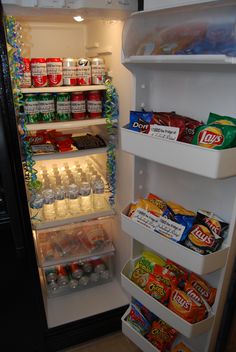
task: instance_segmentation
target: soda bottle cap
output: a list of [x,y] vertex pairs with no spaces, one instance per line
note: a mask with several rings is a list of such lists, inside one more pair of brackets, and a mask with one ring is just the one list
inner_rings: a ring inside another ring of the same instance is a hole
[[89,182],[83,181],[82,183],[81,181],[80,190],[80,195],[83,196],[89,196],[91,193],[91,188]]

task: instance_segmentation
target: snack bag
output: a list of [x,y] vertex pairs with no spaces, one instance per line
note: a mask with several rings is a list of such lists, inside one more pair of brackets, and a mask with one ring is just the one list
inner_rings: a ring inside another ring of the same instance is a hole
[[227,125],[213,124],[215,125],[203,125],[197,128],[196,132],[192,141],[192,144],[198,145],[202,147],[219,150],[223,149],[232,148],[236,146],[236,127]]
[[147,197],[147,200],[152,203],[156,206],[163,211],[166,209],[167,205],[167,203],[163,200],[157,196],[151,193],[149,193]]
[[223,125],[236,126],[236,118],[231,117],[227,116],[222,116],[214,113],[210,113],[208,119],[207,124],[209,125],[218,124]]
[[197,322],[203,319],[205,312],[205,307],[204,307],[195,301],[190,297],[189,298],[188,294],[181,290],[177,288],[173,288],[171,293],[168,305],[168,308],[187,321],[192,324]]
[[205,280],[194,273],[191,273],[189,277],[189,282],[208,304],[211,306],[213,305],[215,300],[216,294],[217,289],[210,286],[210,284],[205,281]]
[[178,343],[172,350],[171,348],[171,352],[193,352],[182,342]]
[[160,217],[158,226],[157,226],[155,231],[166,236],[176,242],[183,242],[187,236],[195,220],[195,213],[182,207],[182,206],[172,202],[167,202],[168,207],[163,213],[162,217]]
[[153,113],[152,112],[134,111],[130,111],[130,116],[129,129],[137,132],[148,133],[150,124],[152,117]]
[[166,262],[163,258],[151,252],[147,251],[143,251],[142,256],[137,263],[136,262],[135,268],[141,268],[147,272],[154,273],[156,264],[157,265],[160,266],[164,266]]
[[189,274],[186,269],[185,269],[179,265],[173,262],[169,259],[166,259],[165,268],[166,268],[173,272],[178,279],[178,282],[185,281],[187,280]]
[[163,212],[160,207],[159,207],[153,202],[147,199],[141,199],[136,203],[131,204],[128,216],[132,217],[134,214],[136,210],[140,208],[145,210],[148,212],[149,212],[155,216],[159,217],[160,216],[164,213]]
[[146,319],[151,323],[153,320],[157,320],[157,316],[155,315],[150,311],[143,305],[137,300],[136,300],[133,296],[131,301],[133,305],[137,307]]
[[181,285],[180,283],[179,288],[181,288],[198,306],[202,308],[200,312],[199,310],[199,321],[202,320],[207,317],[208,313],[210,310],[210,308],[208,304],[202,297],[198,291],[187,281],[185,282],[181,282]]
[[145,292],[151,296],[158,301],[164,304],[167,303],[170,295],[171,290],[169,286],[168,286],[163,282],[162,281],[157,279],[154,275],[151,274],[150,273],[146,284],[144,288],[143,288]]
[[155,346],[160,352],[164,352],[171,347],[177,335],[177,334],[176,330],[172,328],[163,321],[161,320],[160,320],[152,322],[151,330],[146,336],[147,340]]
[[138,308],[136,305],[132,304],[131,306],[131,310],[129,314],[126,319],[129,324],[139,333],[142,335],[145,335],[150,329],[151,324],[150,323]]
[[135,268],[131,275],[131,281],[132,281],[140,287],[143,288],[145,287],[147,282],[148,282],[149,277],[149,273],[139,268]]
[[185,246],[203,255],[214,252],[219,249],[223,241],[223,236],[229,225],[221,219],[214,214],[209,212],[199,210],[197,213],[196,222],[193,226],[185,242]]

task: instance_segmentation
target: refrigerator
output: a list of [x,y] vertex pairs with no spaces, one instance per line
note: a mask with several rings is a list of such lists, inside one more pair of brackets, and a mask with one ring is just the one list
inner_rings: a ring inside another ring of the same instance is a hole
[[[19,114],[15,114],[14,104],[15,98],[10,79],[7,52],[12,49],[6,42],[1,12],[1,156],[2,162],[1,179],[3,192],[1,226],[4,236],[4,278],[6,284],[6,333],[12,330],[17,338],[4,341],[4,346],[22,346],[25,351],[54,351],[86,341],[120,329],[144,352],[157,351],[155,347],[127,323],[132,296],[157,316],[178,331],[177,343],[182,340],[191,350],[196,352],[222,350],[218,337],[224,341],[230,311],[234,305],[225,305],[233,283],[235,248],[235,181],[234,148],[216,151],[183,143],[154,138],[131,131],[128,127],[130,110],[144,111],[172,111],[206,122],[210,111],[223,115],[235,116],[235,102],[234,57],[214,53],[206,55],[156,55],[152,53],[155,45],[155,34],[162,28],[176,26],[189,21],[208,21],[212,17],[216,22],[235,23],[236,8],[232,1],[184,1],[180,4],[176,1],[116,1],[112,2],[98,1],[12,1],[4,0],[3,9],[8,16],[14,16],[18,26],[16,31],[21,49],[20,56],[34,58],[104,58],[107,74],[119,95],[119,120],[116,139],[116,179],[109,178],[108,154],[106,148],[33,155],[25,153],[23,133],[43,137],[43,133],[36,135],[36,131],[57,130],[73,137],[86,134],[98,135],[114,146],[114,138],[110,139],[106,119],[101,117],[75,121],[58,121],[22,124],[22,107]],[[150,250],[199,275],[217,289],[216,300],[206,319],[194,324],[188,322],[148,295],[131,281],[131,271],[144,250]],[[230,225],[227,237],[218,251],[204,256],[153,232],[127,216],[130,204],[146,197],[148,193],[176,202],[191,210],[206,209],[220,216]],[[44,220],[39,222],[38,214],[32,206],[32,191],[25,173],[25,159],[28,163],[30,177],[37,171],[37,179],[51,188],[56,176],[68,185],[68,179],[75,180],[79,173],[88,174],[93,171],[105,185],[103,208],[95,209],[90,197],[90,210],[73,212],[71,199],[67,200],[65,216],[50,215],[51,200],[43,206]],[[99,91],[105,104],[107,87],[103,84],[71,87],[30,87],[20,89],[24,96],[31,93],[31,98],[42,93],[57,94],[82,91],[88,101],[88,92]],[[100,246],[91,247],[90,237],[94,230],[100,237]],[[74,22],[71,17],[79,13],[86,20],[79,24]],[[116,203],[109,202],[112,192],[116,192]],[[14,19],[10,18],[9,29],[12,24]],[[74,277],[74,266],[78,275]],[[58,281],[59,273],[63,280]]]

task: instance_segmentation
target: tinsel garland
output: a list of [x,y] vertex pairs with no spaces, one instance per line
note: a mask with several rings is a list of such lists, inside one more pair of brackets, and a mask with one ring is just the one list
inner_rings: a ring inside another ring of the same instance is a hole
[[109,186],[109,190],[111,194],[109,198],[109,202],[112,207],[115,203],[116,189],[116,155],[117,133],[118,129],[119,109],[118,95],[115,88],[112,84],[110,80],[106,80],[105,84],[106,86],[106,92],[105,107],[104,111],[105,111],[106,126],[109,138],[108,142],[107,157],[107,174]]
[[23,77],[23,63],[21,55],[22,39],[21,31],[22,29],[19,23],[18,24],[13,16],[5,16],[4,19],[7,41],[7,46],[9,63],[11,79],[12,83],[13,97],[16,115],[21,124],[21,137],[25,159],[23,162],[23,164],[25,175],[25,179],[30,190],[36,190],[40,188],[40,183],[37,179],[37,172],[34,168],[35,161],[33,160],[31,148],[29,143],[25,138],[28,134],[24,114],[20,114],[20,108],[24,105],[23,96],[20,88],[20,84]]

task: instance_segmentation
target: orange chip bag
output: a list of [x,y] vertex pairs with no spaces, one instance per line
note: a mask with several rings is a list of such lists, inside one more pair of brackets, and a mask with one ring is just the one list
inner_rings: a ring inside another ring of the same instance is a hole
[[189,277],[189,281],[191,284],[195,289],[203,298],[211,307],[214,303],[216,295],[216,288],[211,287],[206,281],[194,273],[191,273]]
[[199,307],[202,307],[202,309],[203,310],[199,311],[199,321],[203,320],[208,314],[208,308],[210,308],[207,303],[205,303],[200,294],[187,280],[185,283],[183,283],[181,288]]
[[182,342],[181,342],[177,344],[171,351],[172,352],[193,352]]
[[186,281],[189,273],[184,268],[177,264],[173,262],[169,259],[166,259],[166,261],[165,268],[169,269],[171,271],[175,274],[179,281],[184,280]]
[[168,286],[163,282],[157,279],[154,275],[150,274],[149,275],[148,280],[144,288],[144,291],[151,296],[160,302],[164,304],[165,303],[168,301],[171,290],[169,286]]
[[129,210],[127,215],[129,216],[127,217],[132,217],[132,215],[137,208],[137,203],[131,203]]
[[167,203],[163,200],[157,196],[151,193],[149,193],[147,199],[163,211],[166,209],[167,205]]
[[202,320],[205,314],[205,307],[204,307],[193,300],[184,292],[183,291],[176,288],[174,288],[171,293],[169,301],[168,308],[187,321],[192,324]]
[[152,325],[151,330],[146,336],[147,340],[151,342],[155,347],[157,347],[160,352],[164,352],[171,347],[172,344],[175,339],[177,334],[176,330],[171,327],[163,321],[161,320],[157,320],[159,321],[153,321]]

